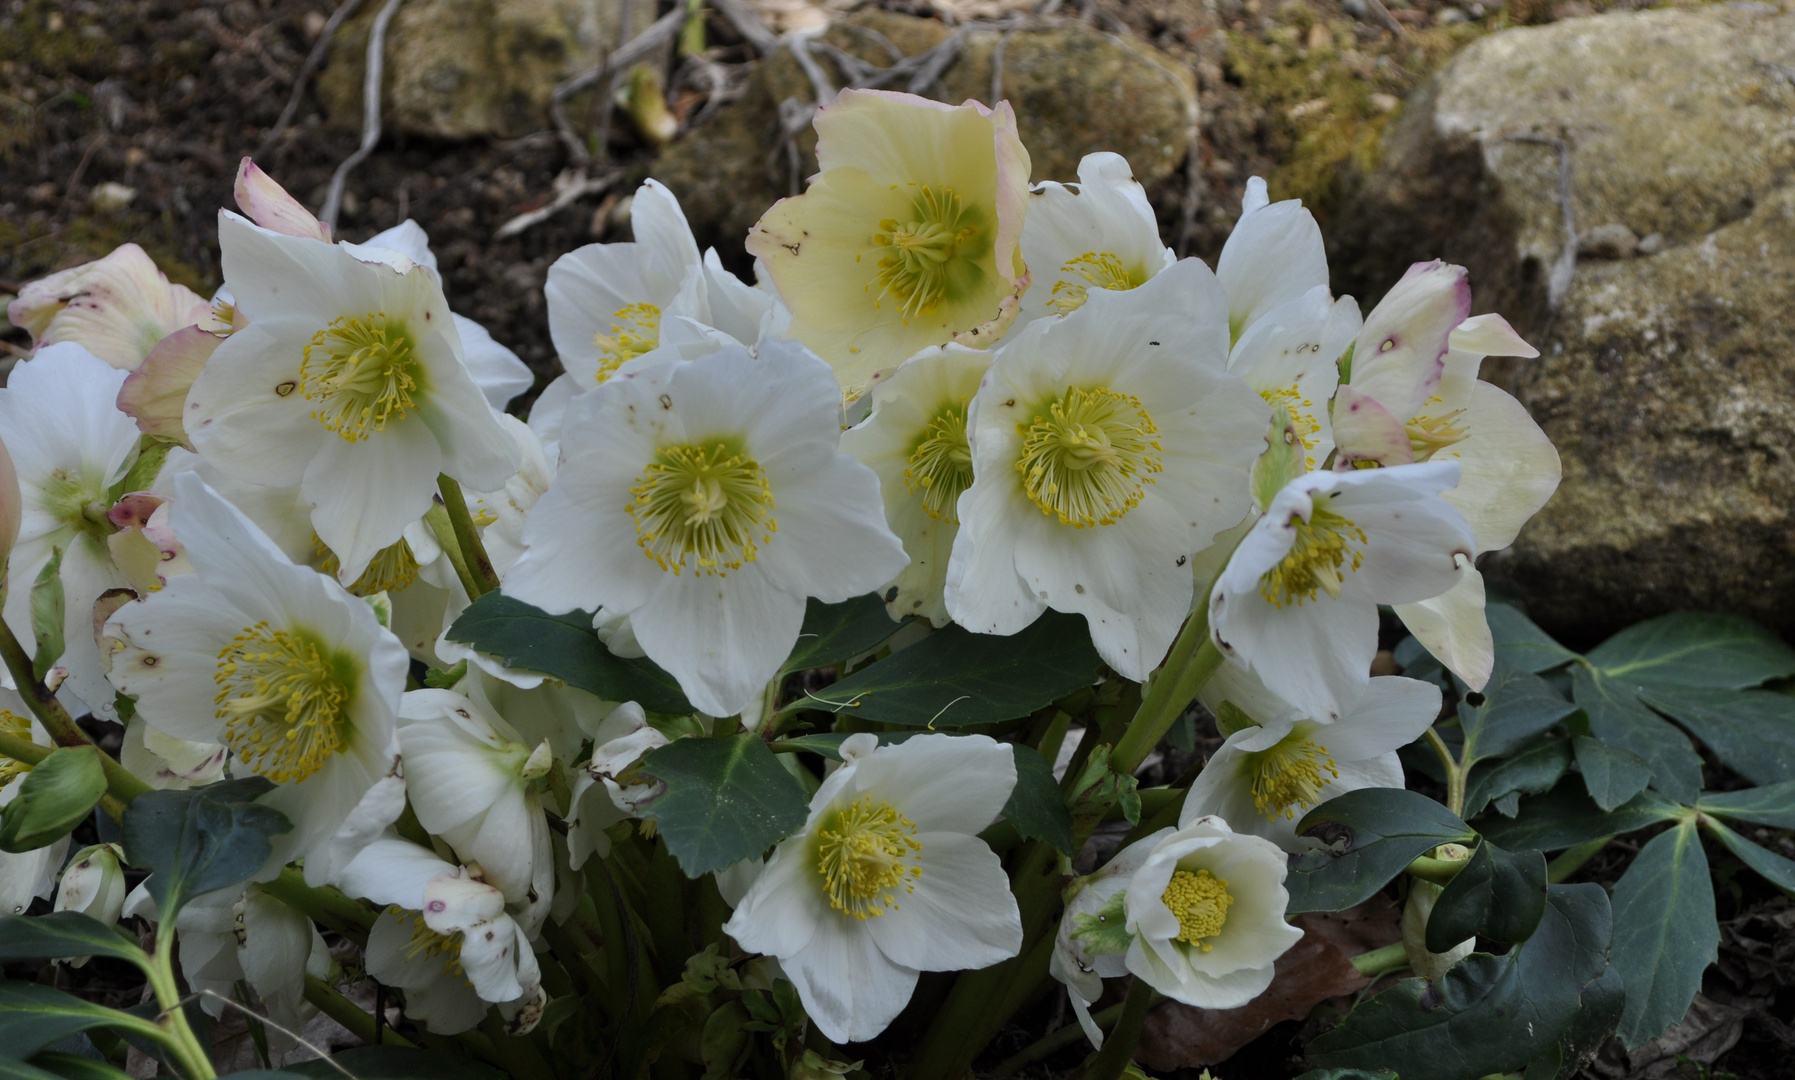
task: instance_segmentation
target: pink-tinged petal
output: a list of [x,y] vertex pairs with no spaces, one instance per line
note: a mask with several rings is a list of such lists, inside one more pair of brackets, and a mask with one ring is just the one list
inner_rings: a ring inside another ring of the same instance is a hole
[[26,285],[7,309],[9,320],[31,332],[37,348],[60,342],[75,342],[118,369],[133,370],[162,338],[191,322],[194,309],[205,301],[184,286],[171,284],[145,252],[135,244],[125,244],[100,260],[62,271]]
[[1334,403],[1332,420],[1337,452],[1335,469],[1342,472],[1369,465],[1388,466],[1414,463],[1413,450],[1403,424],[1376,400],[1349,385],[1338,386]]
[[118,409],[136,419],[140,432],[175,441],[191,450],[183,424],[183,414],[189,390],[223,338],[194,326],[186,326],[162,339],[127,378],[119,392],[117,403]]
[[1470,291],[1465,268],[1437,261],[1414,264],[1368,316],[1355,344],[1350,382],[1404,420],[1415,415],[1438,386],[1452,331],[1466,320],[1470,306]]
[[120,529],[133,528],[145,528],[157,508],[164,504],[162,499],[148,492],[135,492],[124,495],[109,510],[107,515],[112,524]]
[[284,235],[330,242],[330,230],[279,184],[248,157],[243,157],[234,187],[235,201],[244,214],[259,226]]
[[1448,339],[1453,350],[1483,355],[1510,356],[1533,358],[1539,355],[1538,350],[1525,341],[1500,314],[1488,313],[1467,319],[1454,329]]

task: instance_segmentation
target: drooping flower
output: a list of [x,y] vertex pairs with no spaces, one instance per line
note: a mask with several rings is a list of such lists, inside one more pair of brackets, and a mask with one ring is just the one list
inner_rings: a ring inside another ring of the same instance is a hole
[[1001,344],[972,406],[970,418],[974,480],[958,503],[961,522],[946,581],[946,604],[955,621],[979,633],[1014,634],[1049,608],[1084,615],[1103,660],[1130,679],[1141,680],[1159,663],[1190,609],[1192,586],[1188,557],[1246,514],[1250,465],[1264,447],[1268,407],[1241,379],[1226,373],[1226,325],[1221,290],[1202,263],[1187,259],[1128,292],[1093,291],[1079,309],[1062,319],[1036,321]]
[[200,320],[209,309],[205,300],[184,286],[170,283],[140,246],[130,242],[99,260],[67,269],[26,285],[6,309],[11,322],[30,331],[37,349],[61,342],[75,343],[114,367],[128,371],[137,367],[162,338]]
[[1242,212],[1216,262],[1216,275],[1226,292],[1231,341],[1238,342],[1249,326],[1267,313],[1329,282],[1325,249],[1320,231],[1311,213],[1297,199],[1270,203],[1266,182],[1258,176],[1249,178],[1242,203]]
[[1149,850],[1125,892],[1126,929],[1133,937],[1125,957],[1128,970],[1171,999],[1204,1009],[1236,1008],[1259,996],[1271,983],[1274,961],[1302,937],[1302,931],[1283,919],[1289,896],[1283,886],[1287,865],[1285,853],[1261,837],[1236,833],[1219,816],[1200,817],[1137,842]]
[[176,738],[227,745],[239,770],[264,776],[279,785],[259,801],[281,811],[293,824],[292,832],[276,837],[266,872],[303,857],[307,882],[323,883],[402,812],[404,797],[394,724],[409,665],[403,645],[379,624],[372,609],[323,575],[294,564],[240,511],[190,473],[177,477],[174,526],[195,569],[139,602],[120,608],[105,628],[119,642],[110,673],[120,692],[136,698],[138,716]]
[[1030,274],[1029,289],[1023,294],[1017,328],[1036,318],[1069,314],[1080,306],[1091,289],[1125,290],[1137,287],[1176,261],[1176,255],[1161,242],[1157,219],[1126,159],[1111,152],[1087,154],[1078,164],[1079,184],[1042,183],[1031,189],[1021,240],[1022,253]]
[[[290,1031],[299,1031],[317,1010],[304,996],[306,977],[324,978],[332,959],[319,931],[308,917],[251,886],[239,892],[223,890],[200,896],[182,906],[175,920],[181,973],[193,990],[207,990],[226,999],[237,999],[239,983],[248,983],[275,1022]],[[136,904],[127,903],[126,913],[156,920],[153,902],[141,891]],[[198,1003],[213,1019],[221,1018],[227,1007],[215,997],[205,994]],[[271,1027],[269,1040],[276,1050],[291,1049],[293,1041]]]
[[311,505],[314,531],[340,560],[339,580],[355,582],[378,552],[396,542],[430,507],[439,472],[475,490],[496,490],[517,470],[518,452],[464,363],[465,349],[434,272],[385,247],[360,249],[277,235],[221,210],[220,237],[225,274],[237,307],[250,321],[218,346],[188,394],[185,424],[188,440],[218,469],[243,481],[279,487],[300,486]]
[[1126,952],[1130,941],[1123,904],[1130,881],[1151,851],[1148,845],[1136,842],[1116,854],[1109,862],[1068,887],[1065,909],[1056,936],[1055,946],[1048,972],[1065,986],[1076,1018],[1093,1047],[1101,1049],[1104,1038],[1089,1009],[1103,993],[1102,979],[1127,976]]
[[755,356],[737,345],[691,361],[667,361],[623,373],[575,401],[554,483],[532,510],[524,530],[526,550],[503,582],[504,592],[554,613],[599,609],[627,617],[644,652],[675,676],[695,707],[721,717],[738,712],[778,670],[798,637],[807,596],[838,603],[888,582],[907,562],[900,543],[884,524],[874,473],[839,451],[839,394],[826,366],[794,342],[766,341]]
[[943,595],[950,557],[959,527],[958,501],[974,479],[967,425],[968,408],[991,361],[991,353],[951,344],[919,353],[871,389],[871,413],[862,423],[842,434],[841,448],[871,468],[879,477],[886,519],[903,542],[911,563],[881,592],[894,619],[920,615],[939,627],[950,621]]
[[602,857],[609,854],[611,843],[604,829],[638,814],[641,803],[664,792],[664,785],[641,776],[634,768],[645,754],[669,742],[664,733],[647,725],[641,705],[627,701],[608,715],[600,731],[594,735],[592,758],[578,771],[570,788],[571,809],[568,819],[568,852],[571,869],[578,870],[593,853]]
[[1339,720],[1329,724],[1309,718],[1272,695],[1249,671],[1224,663],[1198,695],[1229,733],[1190,788],[1180,817],[1183,823],[1211,814],[1229,822],[1237,831],[1261,836],[1292,852],[1305,849],[1294,828],[1308,810],[1348,791],[1372,787],[1404,787],[1404,773],[1395,751],[1419,738],[1438,717],[1442,692],[1432,683],[1398,677],[1373,677],[1361,695],[1347,703]]
[[777,957],[819,1030],[834,1042],[864,1041],[879,1034],[906,1005],[921,972],[983,968],[1017,954],[1023,939],[1019,911],[998,858],[976,835],[1000,813],[1016,780],[1011,749],[984,736],[921,735],[899,745],[878,747],[876,735],[852,734],[840,747],[845,764],[827,779],[812,798],[805,830],[781,842],[723,929],[745,949]]
[[122,866],[123,850],[118,844],[104,843],[87,847],[76,853],[62,873],[53,907],[55,911],[71,910],[80,912],[107,924],[116,923],[121,913],[127,890]]
[[1029,283],[1020,245],[1027,199],[1028,155],[1017,136],[1014,113],[1006,101],[990,109],[972,100],[955,107],[912,95],[849,88],[815,114],[820,170],[805,193],[776,202],[750,231],[746,249],[760,260],[791,314],[790,333],[831,364],[847,399],[860,397],[877,376],[924,348],[953,341],[980,346],[998,337],[1018,312],[1017,293]]
[[1377,605],[1415,602],[1442,593],[1457,583],[1459,556],[1468,556],[1474,541],[1463,516],[1438,496],[1459,479],[1457,464],[1437,462],[1380,469],[1303,474],[1288,482],[1246,534],[1216,581],[1211,595],[1210,629],[1223,655],[1255,672],[1270,690],[1308,718],[1333,723],[1367,683],[1377,639]]

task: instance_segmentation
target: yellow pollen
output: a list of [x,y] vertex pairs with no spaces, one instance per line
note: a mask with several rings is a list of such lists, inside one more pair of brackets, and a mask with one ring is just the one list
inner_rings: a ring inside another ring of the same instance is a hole
[[1213,945],[1209,940],[1219,934],[1226,923],[1228,909],[1235,900],[1227,890],[1228,881],[1214,877],[1208,869],[1202,869],[1194,873],[1182,870],[1175,872],[1162,895],[1162,901],[1178,920],[1181,929],[1176,939],[1204,952],[1212,951]]
[[1317,599],[1320,591],[1337,598],[1344,580],[1343,567],[1348,574],[1359,569],[1363,561],[1362,547],[1367,541],[1365,533],[1350,520],[1338,515],[1316,500],[1308,522],[1293,512],[1290,523],[1295,529],[1296,535],[1289,553],[1261,578],[1260,591],[1267,601],[1280,609],[1292,602],[1299,605]]
[[1069,260],[1060,267],[1060,274],[1074,274],[1083,279],[1081,283],[1062,278],[1054,283],[1048,305],[1061,315],[1067,315],[1084,304],[1090,287],[1123,292],[1145,283],[1145,274],[1136,274],[1125,267],[1117,255],[1107,252],[1087,252]]
[[896,911],[898,892],[914,892],[914,879],[920,876],[920,842],[914,837],[918,827],[889,804],[866,797],[835,810],[833,822],[819,830],[817,841],[817,866],[832,907],[859,920],[883,915],[887,906]]
[[216,717],[225,721],[223,741],[255,772],[278,783],[302,781],[317,772],[331,756],[345,748],[352,727],[346,710],[354,692],[354,660],[341,654],[327,653],[307,632],[271,629],[265,622],[244,629],[219,654],[214,680],[220,688],[214,698]]
[[1326,747],[1294,733],[1269,749],[1248,755],[1248,765],[1251,775],[1251,786],[1257,811],[1268,820],[1293,819],[1300,812],[1319,803],[1324,789],[1331,780],[1338,778],[1338,770]]
[[459,959],[463,935],[459,930],[447,936],[430,929],[424,921],[422,913],[393,906],[388,908],[388,912],[398,917],[401,923],[411,926],[411,937],[402,950],[402,956],[408,962],[422,959],[426,961],[439,960],[443,963],[445,974],[465,978]]
[[304,350],[299,376],[303,397],[318,404],[312,416],[347,442],[361,442],[413,409],[423,370],[404,325],[378,312],[363,317],[340,317],[318,332]]
[[637,527],[639,547],[663,569],[678,574],[689,567],[697,573],[721,575],[757,558],[758,550],[778,528],[772,513],[774,502],[765,470],[731,441],[720,441],[706,445],[677,445],[661,449],[630,490],[632,499],[627,508]]
[[609,334],[599,333],[594,336],[593,343],[599,350],[601,355],[596,377],[598,383],[604,383],[627,361],[651,351],[657,346],[662,312],[658,306],[647,303],[632,303],[614,312]]
[[1411,419],[1405,427],[1416,462],[1428,461],[1437,452],[1463,440],[1469,434],[1458,422],[1462,417],[1465,410],[1455,410],[1440,416],[1419,416]]
[[903,474],[910,494],[922,496],[924,511],[935,519],[957,524],[957,500],[974,480],[966,426],[967,402],[957,402],[946,406],[927,424]]
[[[403,538],[376,554],[362,574],[347,589],[356,596],[367,597],[383,592],[396,592],[413,583],[417,578],[420,567],[408,543]],[[314,534],[313,545],[318,558],[317,567],[321,572],[334,578],[342,566],[335,553]]]
[[966,264],[990,249],[991,239],[982,227],[982,213],[964,203],[952,189],[916,184],[908,222],[890,218],[881,220],[869,246],[879,257],[874,282],[880,289],[874,307],[887,297],[896,299],[905,318],[923,315],[938,306],[968,274],[977,274],[976,269]]
[[1262,391],[1261,397],[1275,409],[1282,404],[1288,413],[1305,452],[1305,466],[1312,471],[1317,463],[1312,453],[1317,445],[1319,428],[1313,401],[1300,392],[1295,384],[1288,387]]
[[1016,468],[1023,473],[1025,492],[1043,512],[1075,528],[1115,524],[1141,501],[1146,487],[1164,467],[1155,424],[1137,398],[1099,387],[1089,390],[1074,388],[1035,413],[1031,423],[1016,425],[1024,444]]
[[[30,721],[7,710],[0,709],[0,731],[28,743],[33,742]],[[3,789],[15,779],[31,770],[31,765],[0,755],[0,789]]]

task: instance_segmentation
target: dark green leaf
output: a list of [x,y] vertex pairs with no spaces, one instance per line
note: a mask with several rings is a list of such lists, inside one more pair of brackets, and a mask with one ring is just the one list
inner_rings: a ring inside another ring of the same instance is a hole
[[1560,1063],[1557,1075],[1558,1080],[1569,1080],[1578,1073],[1580,1066],[1594,1056],[1613,1033],[1623,1013],[1625,1002],[1624,982],[1618,969],[1611,964],[1600,977],[1583,987],[1579,1007],[1569,1028],[1560,1040],[1558,1059]]
[[877,595],[865,595],[839,604],[825,604],[813,597],[808,600],[806,614],[799,638],[783,669],[788,672],[815,668],[844,661],[869,651],[887,639],[904,624],[893,620]]
[[1418,793],[1392,788],[1368,788],[1349,792],[1312,809],[1298,824],[1298,833],[1318,839],[1329,848],[1293,857],[1286,883],[1290,913],[1342,910],[1367,900],[1423,853],[1444,843],[1466,843],[1478,834],[1442,805]]
[[108,787],[97,746],[58,747],[23,776],[17,794],[0,815],[0,850],[17,853],[34,850],[64,837],[89,814]]
[[1686,803],[1693,801],[1701,787],[1701,760],[1685,734],[1637,699],[1638,683],[1624,683],[1603,673],[1579,666],[1573,670],[1573,696],[1589,717],[1590,734],[1611,745],[1627,751],[1644,760],[1653,769],[1652,787],[1673,799]]
[[1795,696],[1755,689],[1738,691],[1709,689],[1690,691],[1664,687],[1647,687],[1639,695],[1648,705],[1672,718],[1710,747],[1722,763],[1758,785],[1795,780]]
[[[103,1060],[76,1054],[46,1051],[33,1056],[32,1065],[50,1070],[49,1074],[65,1080],[131,1080],[130,1074]],[[0,1064],[0,1077],[25,1074],[8,1074],[4,1064]]]
[[[49,1071],[40,1066],[0,1056],[0,1080],[69,1080],[65,1075]],[[116,1075],[128,1078],[128,1074],[121,1072]]]
[[1635,755],[1592,736],[1576,736],[1573,741],[1576,761],[1588,793],[1601,810],[1609,811],[1628,802],[1646,788],[1652,778],[1652,767]]
[[1484,689],[1484,705],[1476,707],[1461,703],[1458,713],[1464,734],[1464,759],[1468,762],[1480,759],[1511,755],[1571,714],[1576,708],[1543,679],[1532,673],[1499,660],[1489,682]]
[[577,612],[554,616],[495,590],[478,598],[458,617],[448,631],[449,639],[496,657],[508,666],[546,674],[607,701],[635,701],[651,711],[673,714],[691,712],[691,708],[673,677],[646,659],[630,660],[614,656],[593,631],[590,613]]
[[1486,1075],[1520,1069],[1548,1054],[1572,1024],[1584,986],[1597,980],[1606,968],[1610,926],[1608,897],[1598,884],[1550,887],[1546,912],[1533,936],[1501,957],[1476,952],[1449,970],[1438,984],[1412,977],[1356,1007],[1339,1026],[1308,1044],[1307,1059],[1322,1066],[1372,1068],[1397,1062],[1403,1080],[1475,1080]]
[[1445,690],[1452,689],[1451,677],[1435,657],[1413,636],[1402,639],[1394,648],[1393,657],[1404,677],[1431,682]]
[[[473,1060],[427,1051],[394,1046],[364,1046],[340,1051],[332,1055],[332,1059],[360,1080],[503,1080],[503,1074],[489,1066]],[[318,1080],[341,1080],[343,1073],[322,1060],[312,1060],[283,1067],[284,1072]]]
[[1576,659],[1577,654],[1559,644],[1515,607],[1501,603],[1489,603],[1486,608],[1486,616],[1498,657],[1502,661],[1520,669],[1536,673],[1547,671]]
[[1073,823],[1058,781],[1054,778],[1051,764],[1032,746],[1012,744],[1018,780],[1002,813],[1022,838],[1041,840],[1067,856],[1073,855]]
[[1784,891],[1795,893],[1795,862],[1752,842],[1713,818],[1704,818],[1704,825],[1736,856],[1754,871]]
[[1705,793],[1701,797],[1696,806],[1705,813],[1743,820],[1774,827],[1795,829],[1795,780],[1781,783],[1726,793]]
[[1467,817],[1473,816],[1492,803],[1506,817],[1513,817],[1517,811],[1519,796],[1539,794],[1551,790],[1566,772],[1571,761],[1571,743],[1565,739],[1552,739],[1507,759],[1480,762],[1471,773],[1464,805]]
[[1544,913],[1546,901],[1546,864],[1543,854],[1536,850],[1517,853],[1506,852],[1487,841],[1480,843],[1463,869],[1444,887],[1428,919],[1425,944],[1431,952],[1444,953],[1460,942],[1476,936],[1504,943],[1522,942],[1533,934]]
[[1511,850],[1534,848],[1547,852],[1561,850],[1596,838],[1621,834],[1674,818],[1682,811],[1679,806],[1650,791],[1643,792],[1625,805],[1605,813],[1590,800],[1579,784],[1565,782],[1546,795],[1523,800],[1517,817],[1513,820],[1487,819],[1479,824],[1485,837]]
[[1739,689],[1757,686],[1769,680],[1795,674],[1795,651],[1759,624],[1740,616],[1685,612],[1652,619],[1616,634],[1587,655],[1588,661],[1609,677],[1629,683],[1693,687]]
[[30,592],[29,608],[35,643],[32,665],[35,678],[41,681],[64,653],[65,601],[63,583],[59,572],[65,549],[56,547],[40,571]]
[[[846,732],[826,732],[780,739],[777,744],[781,750],[792,749],[815,753],[832,760],[841,761],[840,746],[851,734]],[[914,737],[929,733],[920,731],[876,732],[879,746],[900,744]]]
[[1692,819],[1654,837],[1640,852],[1614,887],[1614,961],[1625,981],[1627,1004],[1617,1033],[1629,1050],[1659,1036],[1672,1024],[1682,1019],[1701,984],[1703,972],[1716,957],[1719,934],[1708,864]]
[[0,1044],[6,1054],[26,1058],[74,1033],[134,1020],[130,1016],[41,984],[16,981],[0,981]]
[[268,789],[268,781],[257,777],[224,782],[197,789],[154,791],[138,796],[127,809],[122,826],[122,840],[131,864],[154,869],[146,886],[157,903],[161,921],[171,924],[180,907],[195,896],[242,883],[262,867],[272,853],[271,837],[288,832],[293,826],[278,810],[244,801]]
[[1101,662],[1090,642],[1083,618],[1049,611],[1022,632],[1008,637],[974,634],[952,625],[820,691],[811,701],[818,709],[886,722],[945,729],[1022,717],[1095,680]]
[[804,790],[757,735],[746,733],[727,738],[682,738],[649,753],[639,767],[641,773],[662,783],[666,790],[641,806],[643,815],[657,820],[660,834],[686,874],[694,878],[750,857],[756,857],[806,823],[807,801]]
[[148,957],[133,943],[112,928],[87,915],[73,911],[62,911],[34,917],[18,915],[0,918],[0,963],[82,956],[103,956],[128,961],[143,968],[149,963]]

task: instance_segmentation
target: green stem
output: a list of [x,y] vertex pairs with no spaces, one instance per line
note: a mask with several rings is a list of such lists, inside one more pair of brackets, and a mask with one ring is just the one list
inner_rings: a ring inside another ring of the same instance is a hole
[[306,884],[301,871],[293,867],[285,867],[274,880],[262,883],[257,887],[264,893],[281,901],[294,910],[364,947],[378,914],[332,886],[313,887]]
[[[1083,1025],[1072,1023],[1053,1032],[1000,1063],[993,1071],[993,1075],[1000,1078],[1012,1076],[1028,1065],[1043,1060],[1084,1037]],[[1109,1029],[1123,1013],[1124,1003],[1118,1003],[1093,1014],[1092,1020],[1099,1029]]]
[[1562,883],[1602,850],[1613,840],[1612,836],[1597,838],[1569,848],[1547,864],[1547,879],[1549,883],[1556,884]]
[[[30,658],[5,621],[0,619],[0,655],[13,676],[21,697],[57,745],[73,747],[92,745],[91,741],[50,690],[35,675]],[[128,805],[136,796],[152,790],[149,785],[126,770],[117,760],[103,752],[98,756],[110,790],[118,805],[105,807],[110,815],[116,808],[122,817],[122,805]]]
[[1455,815],[1462,816],[1465,797],[1466,783],[1465,771],[1458,759],[1447,746],[1442,738],[1432,727],[1424,735],[1440,760],[1446,775],[1447,785],[1447,807]]
[[480,538],[459,485],[445,474],[440,474],[438,481],[440,493],[451,523],[455,539],[466,564],[474,590],[470,590],[470,600],[499,587],[499,580]]
[[51,754],[55,748],[42,746],[28,740],[0,731],[0,755],[27,765],[35,766]]
[[477,587],[461,551],[446,509],[440,504],[434,504],[426,514],[425,521],[450,562],[463,589],[471,597],[477,595]]
[[1407,966],[1409,961],[1404,946],[1401,941],[1360,954],[1352,958],[1350,962],[1361,975],[1370,979],[1375,979],[1383,975]]
[[1133,981],[1114,1029],[1110,1033],[1095,1060],[1082,1076],[1081,1080],[1117,1080],[1131,1061],[1154,996],[1153,988],[1143,979],[1137,977]]
[[1112,752],[1111,760],[1118,772],[1131,774],[1158,744],[1223,660],[1209,633],[1207,616],[1209,595],[1205,593],[1173,644],[1164,663],[1155,676],[1127,730]]
[[213,1080],[216,1074],[205,1047],[201,1044],[188,1022],[173,970],[175,934],[171,924],[158,928],[156,947],[151,966],[146,973],[152,990],[163,1011],[156,1024],[168,1036],[163,1041],[191,1080]]
[[[373,1044],[375,1040],[375,1019],[324,980],[307,974],[305,978],[304,995],[306,999],[364,1043]],[[380,1044],[415,1049],[416,1044],[383,1024],[380,1033]]]
[[1412,861],[1406,869],[1410,875],[1437,885],[1447,885],[1467,865],[1468,859],[1453,860],[1436,858],[1429,856],[1421,856]]

